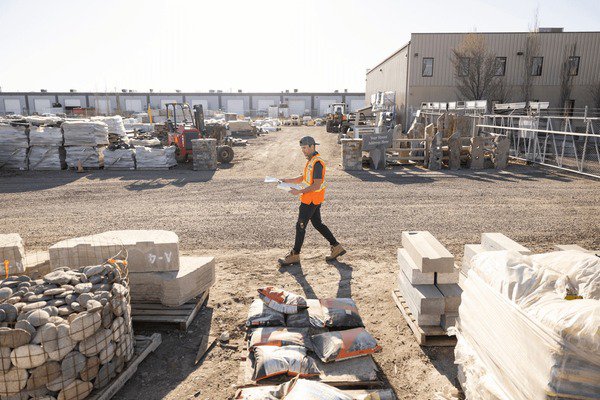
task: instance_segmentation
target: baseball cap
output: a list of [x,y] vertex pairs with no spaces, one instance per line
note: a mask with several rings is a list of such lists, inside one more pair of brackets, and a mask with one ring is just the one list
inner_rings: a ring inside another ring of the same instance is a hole
[[306,136],[301,139],[300,140],[300,146],[311,145],[317,145],[320,143],[316,143],[313,137],[309,136]]

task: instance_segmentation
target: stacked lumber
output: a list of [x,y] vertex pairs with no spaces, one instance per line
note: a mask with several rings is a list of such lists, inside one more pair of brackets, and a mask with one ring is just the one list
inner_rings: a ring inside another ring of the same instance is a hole
[[426,327],[441,327],[445,332],[450,327],[454,326],[458,313],[458,307],[460,303],[461,290],[458,285],[459,271],[454,264],[454,256],[430,233],[426,231],[404,231],[402,235],[402,248],[398,248],[398,262],[400,269],[397,274],[397,285],[400,293],[407,305],[417,326],[421,328]]

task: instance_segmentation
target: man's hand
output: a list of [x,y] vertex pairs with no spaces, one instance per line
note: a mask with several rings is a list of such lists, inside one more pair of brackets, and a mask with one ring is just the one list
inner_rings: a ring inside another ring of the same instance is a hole
[[296,189],[292,189],[288,192],[291,194],[296,196],[301,194],[303,193],[299,190]]

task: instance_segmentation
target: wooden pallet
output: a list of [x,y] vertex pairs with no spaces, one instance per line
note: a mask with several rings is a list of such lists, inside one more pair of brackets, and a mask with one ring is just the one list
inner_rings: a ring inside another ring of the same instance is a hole
[[177,326],[177,329],[186,331],[193,320],[206,302],[209,295],[209,289],[195,298],[178,307],[170,307],[157,303],[132,303],[132,320],[133,324],[139,326],[144,325]]
[[438,326],[426,326],[420,327],[416,322],[411,311],[399,291],[394,289],[391,294],[393,299],[412,331],[419,345],[424,346],[454,346],[456,343],[456,336],[448,336],[445,330]]
[[88,400],[110,400],[125,384],[133,375],[136,371],[139,364],[152,352],[161,344],[161,336],[158,332],[149,337],[147,336],[135,336],[135,350],[133,358],[126,364],[124,370],[107,386],[97,392],[92,392]]

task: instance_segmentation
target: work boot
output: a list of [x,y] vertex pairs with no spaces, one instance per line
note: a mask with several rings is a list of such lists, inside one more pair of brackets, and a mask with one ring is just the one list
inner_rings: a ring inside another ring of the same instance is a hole
[[331,261],[337,259],[337,257],[344,255],[346,251],[342,246],[341,244],[338,244],[334,246],[331,246],[331,254],[328,256],[326,256],[326,261]]
[[286,266],[300,263],[300,257],[299,253],[298,253],[293,250],[291,250],[289,254],[288,254],[283,258],[279,258],[278,261],[281,266]]

